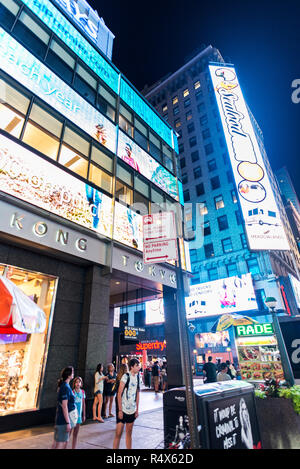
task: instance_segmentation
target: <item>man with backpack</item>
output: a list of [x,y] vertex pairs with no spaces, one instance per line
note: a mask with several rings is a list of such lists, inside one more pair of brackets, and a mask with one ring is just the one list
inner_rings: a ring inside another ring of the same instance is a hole
[[136,359],[131,359],[129,362],[129,373],[124,373],[118,384],[118,390],[116,398],[117,426],[113,445],[113,449],[118,449],[125,424],[126,428],[126,448],[131,450],[132,444],[132,431],[134,422],[138,415],[140,387],[140,376],[139,378],[140,362]]

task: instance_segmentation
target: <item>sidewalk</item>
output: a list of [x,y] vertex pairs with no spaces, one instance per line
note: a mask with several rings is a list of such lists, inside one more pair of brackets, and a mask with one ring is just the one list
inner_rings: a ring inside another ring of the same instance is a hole
[[[133,427],[133,449],[153,449],[158,448],[163,449],[163,407],[162,392],[155,396],[155,392],[146,389],[141,391],[140,402],[140,414]],[[53,442],[53,425],[46,425],[23,430],[0,434],[0,449],[50,449]],[[77,449],[112,449],[116,425],[116,417],[105,420],[104,424],[90,420],[80,427]],[[121,440],[120,449],[125,448],[125,429]],[[116,414],[114,408],[112,413]],[[71,449],[71,442],[69,446]]]

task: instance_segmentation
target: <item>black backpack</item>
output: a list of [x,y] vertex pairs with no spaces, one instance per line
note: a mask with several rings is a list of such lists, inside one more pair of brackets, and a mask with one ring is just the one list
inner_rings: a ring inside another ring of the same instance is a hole
[[[129,373],[126,373],[127,377],[127,381],[126,381],[124,389],[122,393],[122,397],[125,390],[126,388],[127,392],[127,398],[128,396],[128,390],[130,381],[130,377]],[[135,401],[136,401],[137,394],[140,390],[140,377],[138,372],[137,377],[137,388],[136,392]],[[120,381],[116,381],[115,387],[112,389],[115,390],[116,388],[116,397],[118,392]]]

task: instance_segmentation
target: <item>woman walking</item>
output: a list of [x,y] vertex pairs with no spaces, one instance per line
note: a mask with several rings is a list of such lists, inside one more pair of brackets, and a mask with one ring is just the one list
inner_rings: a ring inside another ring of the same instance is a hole
[[107,379],[104,383],[104,418],[107,418],[107,412],[106,414],[108,402],[109,404],[109,413],[108,417],[115,417],[112,413],[112,407],[114,398],[116,391],[114,387],[116,380],[117,376],[115,372],[115,369],[113,364],[108,364],[107,367],[107,373],[106,375]]
[[[104,423],[104,421],[101,417],[101,413],[103,401],[103,394],[104,382],[107,378],[103,373],[103,366],[102,364],[98,364],[94,377],[95,380],[94,391],[93,416],[93,420],[95,421],[96,420],[102,423]],[[98,406],[98,417],[97,414],[97,404]]]
[[70,436],[71,429],[74,424],[71,420],[76,417],[77,419],[77,413],[75,403],[75,398],[69,383],[74,378],[74,371],[73,367],[67,367],[62,370],[60,379],[58,382],[58,387],[57,406],[55,422],[54,441],[52,448],[55,449],[66,449]]

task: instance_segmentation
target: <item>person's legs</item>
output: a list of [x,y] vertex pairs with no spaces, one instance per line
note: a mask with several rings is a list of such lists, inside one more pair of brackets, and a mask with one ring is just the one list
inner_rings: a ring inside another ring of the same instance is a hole
[[80,424],[77,424],[75,428],[73,429],[72,430],[73,434],[72,445],[72,449],[76,449],[77,445],[78,434],[79,432]]
[[115,416],[112,413],[112,408],[114,397],[115,396],[109,396],[109,416],[111,417]]
[[93,412],[93,420],[96,420],[96,411],[98,400],[97,396],[94,397],[93,410],[92,408]]
[[103,398],[104,399],[103,404],[104,413],[103,417],[106,418],[107,416],[107,408],[109,397],[110,396],[104,395]]
[[131,449],[132,447],[132,436],[133,424],[135,423],[131,422],[133,423],[127,423],[126,426],[126,447],[127,449]]
[[97,420],[101,422],[104,422],[101,416],[102,405],[103,401],[103,396],[100,392],[100,394],[97,394],[98,402],[98,415]]
[[119,449],[120,440],[123,432],[124,424],[120,422],[118,423],[117,424],[116,429],[115,436],[113,444],[113,449]]

